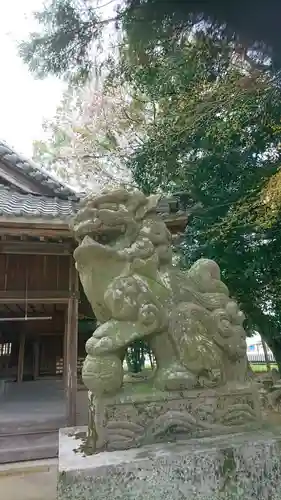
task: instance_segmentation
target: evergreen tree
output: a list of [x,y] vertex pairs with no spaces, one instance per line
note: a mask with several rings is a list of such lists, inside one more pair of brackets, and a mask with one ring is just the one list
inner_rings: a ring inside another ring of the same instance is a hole
[[240,0],[225,2],[218,0],[140,0],[50,0],[41,11],[34,14],[41,28],[38,32],[31,34],[29,40],[20,44],[20,53],[32,72],[41,77],[49,73],[77,80],[86,80],[96,64],[93,55],[93,47],[104,51],[105,40],[103,36],[105,29],[107,36],[110,30],[116,29],[122,38],[124,35],[132,50],[142,53],[144,47],[156,45],[164,40],[180,40],[190,29],[203,24],[207,25],[223,39],[233,41],[239,51],[243,50],[247,57],[259,54],[259,64],[265,55],[272,57],[272,65],[280,67],[281,59],[281,43],[279,35],[279,22],[281,11],[281,5],[275,0],[257,2],[249,1],[244,3]]

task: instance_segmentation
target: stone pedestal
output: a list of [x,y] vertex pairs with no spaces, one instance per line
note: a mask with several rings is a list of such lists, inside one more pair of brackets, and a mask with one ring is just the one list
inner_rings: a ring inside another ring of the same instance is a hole
[[281,436],[280,431],[260,431],[253,433],[245,433],[208,438],[194,439],[165,444],[161,443],[123,451],[103,452],[88,456],[81,452],[82,440],[78,437],[87,431],[83,429],[62,429],[60,434],[58,493],[58,500],[221,500],[280,500],[281,484]]
[[90,427],[94,429],[96,442],[95,447],[96,451],[109,451],[127,449],[157,443],[189,438],[224,434],[256,429],[261,425],[260,405],[257,391],[254,386],[250,384],[246,387],[230,387],[226,386],[214,389],[202,389],[186,391],[159,391],[152,387],[147,390],[147,384],[135,383],[125,385],[119,393],[114,396],[91,400],[91,396],[89,392],[89,403],[90,413],[89,417]]

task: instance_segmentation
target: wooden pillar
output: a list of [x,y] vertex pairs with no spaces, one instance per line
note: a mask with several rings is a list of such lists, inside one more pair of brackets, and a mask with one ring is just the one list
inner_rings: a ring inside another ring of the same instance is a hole
[[33,359],[34,363],[33,368],[33,377],[35,381],[39,376],[40,366],[40,341],[38,337],[34,342],[33,345]]
[[69,283],[69,290],[71,295],[68,304],[66,313],[65,344],[65,355],[64,359],[65,367],[65,377],[66,411],[67,425],[73,427],[76,423],[76,409],[77,387],[77,363],[78,329],[78,297],[79,285],[78,274],[75,268],[73,258],[70,256]]
[[67,355],[67,340],[68,334],[67,336],[68,326],[68,321],[67,317],[68,313],[68,303],[65,313],[65,324],[63,342],[63,379],[64,387],[66,390],[67,384],[67,365],[66,361]]
[[18,364],[17,378],[17,382],[22,382],[23,378],[24,365],[25,345],[25,333],[23,330],[20,334],[20,343],[19,347]]
[[265,342],[261,337],[261,342],[263,350],[265,361],[267,369],[267,372],[270,372],[271,370],[271,366],[268,354],[267,347]]

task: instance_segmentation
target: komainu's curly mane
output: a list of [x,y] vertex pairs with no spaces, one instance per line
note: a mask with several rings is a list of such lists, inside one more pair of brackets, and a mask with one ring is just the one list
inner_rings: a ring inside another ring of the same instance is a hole
[[146,196],[138,190],[128,190],[121,188],[87,198],[73,221],[72,228],[79,244],[74,253],[76,264],[84,290],[101,325],[94,333],[86,347],[88,354],[83,373],[86,384],[92,392],[108,391],[109,384],[109,374],[102,376],[102,358],[106,367],[114,366],[115,376],[114,387],[122,382],[122,357],[129,344],[138,339],[146,339],[154,353],[158,367],[154,383],[160,388],[193,387],[200,372],[216,367],[220,369],[225,380],[242,379],[245,375],[240,365],[240,375],[236,370],[236,363],[246,359],[245,332],[243,328],[243,316],[234,301],[230,299],[228,289],[221,279],[219,266],[213,261],[201,259],[185,272],[172,265],[172,237],[157,210],[159,196]]

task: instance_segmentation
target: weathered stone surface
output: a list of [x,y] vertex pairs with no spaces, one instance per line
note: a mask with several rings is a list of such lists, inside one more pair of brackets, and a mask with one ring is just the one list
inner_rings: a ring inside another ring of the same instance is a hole
[[[281,482],[280,430],[275,434],[271,432],[263,432],[252,434],[229,435],[222,438],[203,438],[199,440],[192,439],[185,442],[166,444],[159,444],[124,451],[104,452],[89,456],[82,456],[78,450],[80,442],[69,436],[70,430],[64,429],[60,435],[60,444],[58,490],[58,500],[228,500],[280,500]],[[75,447],[77,453],[72,452]]]
[[[156,209],[160,197],[154,195],[147,197],[139,191],[121,188],[89,197],[73,221],[73,231],[79,244],[74,253],[76,264],[84,290],[100,325],[86,344],[87,355],[82,372],[83,380],[90,392],[89,405],[89,436],[93,449],[104,439],[101,434],[106,432],[102,415],[107,396],[121,395],[123,382],[123,362],[126,350],[136,340],[145,340],[150,346],[156,360],[157,368],[148,388],[152,394],[154,390],[172,392],[190,391],[198,387],[224,387],[225,392],[235,392],[244,388],[251,388],[247,378],[246,336],[243,326],[244,316],[230,296],[226,285],[221,281],[220,270],[215,262],[201,258],[186,273],[172,265],[171,235]],[[179,425],[178,415],[167,410],[166,415],[170,427]],[[240,408],[240,420],[248,423],[249,408]],[[189,436],[189,427],[185,427],[184,433]],[[137,420],[130,423],[137,428]],[[237,405],[242,404],[238,397]]]
[[166,441],[173,441],[190,437],[198,437],[238,432],[248,429],[259,428],[261,424],[260,408],[258,393],[254,388],[250,387],[233,390],[228,390],[224,387],[213,389],[203,389],[179,392],[180,391],[160,391],[152,387],[148,390],[145,383],[127,384],[116,396],[108,396],[97,400],[95,404],[89,404],[93,409],[91,419],[95,426],[97,437],[95,448],[99,450],[110,450],[127,449],[148,444]]

